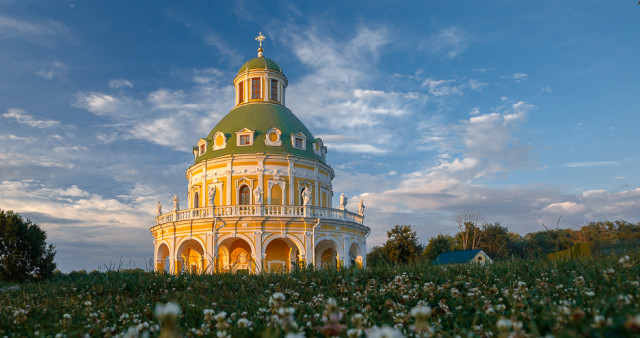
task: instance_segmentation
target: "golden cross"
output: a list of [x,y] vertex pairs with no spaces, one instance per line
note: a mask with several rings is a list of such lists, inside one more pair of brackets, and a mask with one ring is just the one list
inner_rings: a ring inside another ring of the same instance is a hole
[[266,37],[262,35],[261,31],[258,36],[254,39],[258,41],[259,41],[259,46],[261,49],[262,45],[262,41],[267,38]]

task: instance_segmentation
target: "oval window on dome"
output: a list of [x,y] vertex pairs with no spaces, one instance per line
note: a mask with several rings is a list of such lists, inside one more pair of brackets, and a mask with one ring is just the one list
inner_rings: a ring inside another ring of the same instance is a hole
[[274,127],[267,130],[265,140],[265,144],[269,146],[280,146],[282,145],[281,136],[281,131],[277,128]]
[[222,149],[226,148],[227,140],[227,138],[224,133],[223,133],[219,131],[213,136],[213,143],[212,150],[215,150]]

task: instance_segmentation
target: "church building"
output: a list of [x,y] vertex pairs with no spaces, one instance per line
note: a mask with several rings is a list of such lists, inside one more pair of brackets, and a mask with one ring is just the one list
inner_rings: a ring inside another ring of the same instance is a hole
[[154,255],[156,271],[205,273],[234,272],[258,273],[262,271],[288,271],[297,265],[360,267],[365,265],[366,239],[371,229],[364,225],[364,206],[361,200],[355,211],[347,211],[347,198],[342,194],[337,209],[332,204],[334,171],[326,162],[327,147],[285,106],[288,81],[281,67],[274,61],[263,56],[262,42],[264,38],[261,33],[256,39],[260,41],[258,56],[244,63],[233,80],[235,91],[235,107],[204,137],[199,139],[193,148],[194,162],[186,171],[187,187],[187,209],[180,209],[178,197],[174,195],[173,211],[162,213],[162,206],[158,203],[155,225],[150,228],[155,248]]

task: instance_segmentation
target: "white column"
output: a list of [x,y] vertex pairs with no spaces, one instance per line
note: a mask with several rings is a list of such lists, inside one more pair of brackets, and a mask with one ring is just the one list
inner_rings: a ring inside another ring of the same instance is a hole
[[318,169],[317,160],[314,166],[314,176],[315,186],[314,188],[315,206],[321,206],[319,189],[318,176]]
[[[176,271],[176,237],[175,235],[173,236],[172,245],[170,251],[170,273],[175,275]],[[174,227],[174,231],[175,233],[175,229]]]
[[314,257],[315,259],[314,249],[315,251],[314,245],[315,247],[314,242],[313,233],[309,231],[305,233],[306,237],[306,247],[305,245],[306,253],[306,265],[313,264],[315,267]]
[[233,184],[232,179],[233,163],[232,165],[233,159],[233,157],[227,164],[227,172],[228,170],[227,177],[227,186],[225,199],[224,203],[221,198],[221,204],[229,206],[230,205],[232,205],[231,196],[232,186]]
[[295,192],[294,171],[295,171],[294,162],[290,157],[289,160],[289,188],[290,186],[289,193],[289,205],[295,205]]
[[263,262],[264,252],[265,248],[263,248],[263,240],[262,231],[258,230],[254,232],[254,234],[255,252],[251,255],[255,257],[254,258],[256,266],[256,273],[261,272],[263,268]]

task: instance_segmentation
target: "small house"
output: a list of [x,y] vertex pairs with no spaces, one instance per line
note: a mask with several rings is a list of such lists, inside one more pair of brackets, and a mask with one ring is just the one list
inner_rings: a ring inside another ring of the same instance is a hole
[[437,256],[432,263],[434,265],[455,264],[466,263],[472,263],[470,262],[481,264],[492,263],[492,259],[481,249],[474,249],[470,250],[466,250],[442,253]]

